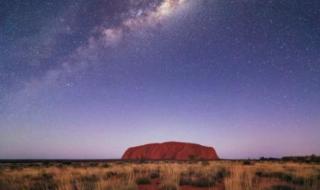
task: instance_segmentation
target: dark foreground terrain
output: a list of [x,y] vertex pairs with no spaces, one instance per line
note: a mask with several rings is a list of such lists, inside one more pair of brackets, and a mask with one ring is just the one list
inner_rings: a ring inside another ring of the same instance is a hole
[[0,162],[0,190],[178,190],[272,190],[320,190],[320,165],[316,162],[274,160],[252,161],[195,161],[173,162],[175,161],[129,162],[112,160],[72,161],[61,160],[39,161],[3,161]]

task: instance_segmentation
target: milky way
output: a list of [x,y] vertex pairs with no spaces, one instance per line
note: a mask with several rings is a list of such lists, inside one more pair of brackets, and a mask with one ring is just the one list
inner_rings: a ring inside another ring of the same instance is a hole
[[127,146],[146,143],[176,140],[212,145],[224,158],[240,158],[320,153],[320,116],[320,24],[320,3],[315,0],[304,2],[298,0],[286,1],[232,0],[123,0],[62,1],[46,0],[31,0],[27,1],[0,1],[0,158],[117,158]]
[[55,68],[47,70],[44,75],[39,78],[32,78],[28,83],[27,81],[23,90],[22,95],[30,93],[37,92],[38,88],[47,87],[61,79],[73,74],[84,69],[88,69],[89,65],[94,63],[99,57],[97,56],[98,52],[102,51],[102,53],[108,51],[108,47],[114,47],[124,39],[128,34],[141,31],[156,27],[161,24],[165,24],[165,19],[171,19],[172,15],[179,11],[187,2],[183,0],[166,0],[162,1],[128,1],[128,10],[121,14],[120,22],[111,25],[107,24],[106,25],[102,24],[94,27],[91,32],[92,34],[88,36],[86,43],[78,47],[72,52],[61,60]]

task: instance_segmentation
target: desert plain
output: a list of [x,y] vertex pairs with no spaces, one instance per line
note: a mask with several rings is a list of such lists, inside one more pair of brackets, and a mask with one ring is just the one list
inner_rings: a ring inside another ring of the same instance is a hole
[[0,167],[0,190],[320,190],[320,167],[319,163],[309,162],[302,162],[278,160],[225,160],[207,161],[203,160],[175,161],[125,161],[121,160],[69,161],[60,161],[29,161],[1,162]]

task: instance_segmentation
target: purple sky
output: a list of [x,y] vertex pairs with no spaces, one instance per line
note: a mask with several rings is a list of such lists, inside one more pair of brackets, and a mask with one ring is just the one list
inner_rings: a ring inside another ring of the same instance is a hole
[[221,158],[241,158],[278,157],[292,155],[320,154],[320,11],[320,4],[318,0],[303,1],[297,0],[285,1],[235,0],[133,0],[72,0],[29,0],[25,1],[1,1],[0,6],[0,159],[51,158],[120,158],[127,147],[153,142],[176,141],[192,142],[214,147]]

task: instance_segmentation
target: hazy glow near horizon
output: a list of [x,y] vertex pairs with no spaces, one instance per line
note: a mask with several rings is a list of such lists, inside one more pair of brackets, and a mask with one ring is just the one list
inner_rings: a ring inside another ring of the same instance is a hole
[[192,142],[214,147],[221,158],[241,158],[276,157],[290,155],[320,154],[320,45],[319,4],[315,1],[272,1],[198,0],[144,0],[72,1],[30,0],[22,2],[9,1],[0,6],[1,17],[0,22],[0,159],[51,158],[79,159],[102,158],[119,158],[127,147],[154,142],[175,141]]

